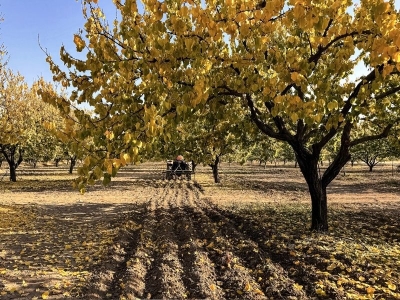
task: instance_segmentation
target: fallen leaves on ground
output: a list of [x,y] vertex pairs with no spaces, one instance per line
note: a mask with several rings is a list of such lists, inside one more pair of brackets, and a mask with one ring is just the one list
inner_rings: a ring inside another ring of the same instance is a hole
[[[235,200],[232,206],[218,206],[207,200],[207,194],[198,183],[166,182],[160,180],[140,179],[141,193],[137,192],[139,179],[130,181],[131,174],[112,190],[102,190],[99,203],[80,202],[64,204],[65,199],[43,203],[18,205],[17,202],[0,205],[0,298],[5,300],[18,298],[27,299],[121,299],[174,296],[178,298],[241,299],[391,299],[400,299],[400,233],[399,202],[329,204],[330,233],[309,233],[310,209],[308,201],[297,201],[305,195],[304,184],[296,182],[291,189],[280,183],[267,186],[261,181],[252,180],[253,184],[242,195],[248,196],[250,190],[263,188],[262,194],[283,200],[269,203],[241,204],[242,199],[227,188],[226,198]],[[57,197],[59,189],[67,190],[67,180],[52,183],[37,181],[27,183],[37,191],[44,191],[46,197]],[[132,202],[120,203],[114,193],[117,188],[126,190]],[[10,189],[16,197],[19,190],[26,191],[22,182]],[[287,180],[288,172],[273,174]],[[213,187],[218,197],[225,185],[219,190]],[[255,199],[261,195],[256,193],[251,195]],[[146,200],[134,202],[135,197]]]
[[274,262],[279,262],[289,272],[289,277],[295,280],[300,287],[305,289],[309,295],[313,294],[320,298],[339,299],[373,299],[377,297],[388,299],[400,299],[400,220],[399,216],[400,204],[396,202],[383,204],[352,204],[336,205],[330,209],[330,232],[325,234],[309,232],[306,224],[310,224],[308,206],[299,204],[288,205],[258,204],[249,206],[237,205],[231,207],[225,211],[235,220],[237,227],[245,228],[245,232],[256,239],[264,250],[270,253]]
[[[4,205],[0,205],[0,293],[1,299],[13,299],[17,297],[28,297],[40,299],[52,299],[59,296],[70,297],[79,295],[81,287],[84,286],[90,273],[88,270],[97,264],[105,257],[120,229],[114,226],[106,216],[108,207],[95,206],[77,204],[76,206]],[[122,216],[113,216],[116,220]]]

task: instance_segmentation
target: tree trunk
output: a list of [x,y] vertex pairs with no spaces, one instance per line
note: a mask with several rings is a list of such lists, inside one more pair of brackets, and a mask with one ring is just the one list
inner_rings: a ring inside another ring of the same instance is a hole
[[218,165],[216,165],[214,164],[212,168],[214,181],[216,183],[220,183],[220,179],[219,174]]
[[317,155],[306,155],[297,155],[297,161],[309,188],[309,192],[311,197],[312,217],[311,231],[319,231],[321,232],[328,231],[328,221],[327,202],[326,187],[319,176],[318,167],[318,157],[314,157]]
[[372,164],[370,165],[369,166],[369,172],[372,172],[373,170],[374,165]]
[[13,162],[11,162],[9,166],[10,177],[10,181],[15,182],[17,181],[16,170],[15,163]]
[[220,158],[219,155],[217,155],[213,164],[210,164],[210,166],[212,169],[214,181],[216,183],[220,183],[219,171],[218,167],[219,167]]
[[312,183],[314,184],[309,185],[309,190],[311,198],[312,210],[312,219],[311,230],[323,232],[324,231],[328,231],[328,217],[327,200],[326,187],[324,187],[320,179],[319,179]]
[[70,157],[70,163],[69,174],[72,174],[73,173],[73,169],[76,163],[76,156],[72,157]]
[[22,163],[23,159],[23,151],[19,148],[18,151],[19,156],[17,161],[14,159],[16,159],[15,155],[17,151],[18,146],[16,145],[10,145],[12,146],[3,147],[1,148],[1,152],[8,163],[8,165],[9,163],[10,181],[15,182],[17,181],[16,168]]
[[195,169],[197,165],[192,159],[191,163],[192,161],[192,171],[195,172]]
[[318,163],[323,144],[314,144],[311,151],[303,145],[295,142],[291,144],[296,156],[299,166],[308,185],[311,198],[312,214],[312,219],[311,230],[318,231],[328,231],[327,197],[326,190],[327,187],[351,158],[350,151],[350,135],[352,124],[350,123],[345,123],[341,137],[341,145],[338,152],[321,177],[318,171]]
[[61,162],[61,158],[56,158],[55,161],[55,167],[58,167],[59,165],[60,160]]

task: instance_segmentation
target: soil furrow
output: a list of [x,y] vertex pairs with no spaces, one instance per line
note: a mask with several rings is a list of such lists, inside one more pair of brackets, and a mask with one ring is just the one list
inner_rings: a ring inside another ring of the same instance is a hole
[[[86,297],[90,299],[108,299],[119,293],[119,288],[117,287],[118,281],[122,278],[122,274],[126,271],[126,261],[128,256],[131,255],[132,249],[136,248],[139,241],[135,238],[131,231],[124,228],[124,224],[121,224],[121,228],[120,233],[113,244],[113,246],[109,251],[109,259],[101,265],[101,269],[94,271],[90,281],[88,290],[91,292]],[[136,219],[140,222],[142,222],[146,214],[146,209],[144,205],[141,208],[136,210]]]
[[[171,202],[170,207],[171,213],[174,217],[174,229],[175,233],[178,238],[179,255],[183,269],[183,281],[189,293],[188,297],[191,299],[221,299],[225,298],[222,290],[217,286],[215,270],[206,252],[201,246],[202,242],[195,238],[195,229],[191,220],[190,212],[187,208],[193,204],[194,193],[185,186],[179,195],[177,203]],[[180,199],[184,199],[185,204],[181,203]]]
[[236,224],[221,212],[219,208],[206,200],[199,199],[197,204],[208,207],[204,210],[207,216],[218,228],[221,235],[228,237],[232,246],[232,252],[242,259],[245,266],[251,270],[251,274],[257,281],[267,296],[279,299],[286,299],[292,297],[299,299],[305,298],[305,294],[288,275],[286,271],[278,264],[272,262],[269,253],[263,250],[263,245],[258,245],[258,240],[250,237],[243,233],[243,227]]
[[224,292],[226,299],[265,299],[264,294],[256,280],[251,275],[252,270],[248,269],[242,262],[243,258],[238,256],[234,251],[234,246],[226,236],[222,235],[219,229],[219,225],[212,222],[212,220],[208,217],[201,200],[197,200],[197,207],[191,208],[187,208],[188,212],[193,222],[193,227],[196,228],[195,235],[201,242],[202,247],[207,252],[210,259],[217,268],[214,269],[217,276],[217,283]]
[[294,296],[298,299],[305,298],[305,294],[299,289],[294,287],[296,283],[289,276],[288,272],[282,267],[280,263],[273,263],[271,259],[271,255],[258,241],[259,236],[250,236],[244,233],[243,226],[236,224],[229,218],[223,214],[216,208],[208,211],[211,219],[218,224],[220,224],[220,229],[223,235],[228,236],[236,246],[236,250],[239,256],[244,258],[247,266],[255,271],[253,276],[258,276],[260,284],[265,291],[268,290],[268,294],[276,299],[286,299]]
[[164,299],[178,298],[203,299],[265,299],[269,297],[276,299],[304,299],[303,294],[292,287],[294,283],[280,266],[276,266],[271,260],[267,251],[262,248],[252,236],[247,235],[232,217],[208,201],[203,199],[195,186],[183,181],[169,181],[156,188],[154,194],[140,211],[136,210],[131,214],[130,221],[125,224],[125,235],[120,236],[112,250],[112,259],[101,275],[103,280],[97,291],[97,296],[90,299],[135,299],[139,298]]
[[299,288],[296,283],[289,275],[285,268],[281,266],[281,262],[286,260],[281,258],[275,261],[271,258],[275,255],[270,253],[264,244],[260,243],[263,232],[258,232],[251,235],[248,234],[249,231],[246,223],[237,223],[232,218],[233,216],[226,213],[211,203],[205,201],[208,207],[207,212],[208,217],[216,224],[218,224],[221,234],[230,238],[232,245],[235,245],[235,250],[238,255],[244,259],[246,266],[254,271],[253,276],[257,277],[260,284],[263,290],[268,292],[267,294],[275,299],[286,299],[289,297],[294,297],[297,299],[306,299],[304,291]]
[[184,284],[182,280],[182,267],[178,255],[178,248],[177,239],[173,231],[173,217],[169,209],[169,202],[176,197],[176,193],[171,185],[167,185],[164,189],[166,191],[163,199],[160,199],[159,205],[156,211],[157,225],[155,229],[158,239],[154,240],[155,246],[154,260],[146,277],[146,285],[145,290],[148,298],[157,298],[170,299],[175,298],[180,299],[187,298],[187,292]]
[[[244,235],[257,242],[262,250],[269,253],[270,259],[275,265],[278,264],[284,269],[299,269],[299,268],[295,266],[295,259],[292,258],[289,252],[290,246],[288,249],[288,253],[285,254],[276,252],[263,242],[270,234],[262,223],[255,222],[254,220],[249,220],[244,217],[229,211],[220,209],[218,213],[221,213],[238,227]],[[310,295],[314,294],[315,287],[312,283],[316,280],[313,270],[303,270],[301,269],[296,273],[288,274],[287,276],[296,283],[304,287],[305,287],[304,291]]]
[[[137,237],[140,239],[135,252],[128,259],[126,263],[127,268],[123,279],[119,284],[121,291],[120,295],[128,299],[144,298],[146,285],[145,282],[147,273],[151,266],[155,249],[155,245],[154,242],[157,224],[156,213],[157,208],[155,202],[157,202],[159,198],[165,198],[165,190],[158,189],[159,194],[156,199],[152,198],[148,207],[148,213],[146,217],[143,221],[138,223],[142,231],[135,233],[141,237]],[[136,222],[136,216],[132,216],[132,221]]]
[[[151,224],[155,222],[153,206],[154,199],[160,198],[162,190],[157,189],[146,203],[128,213],[129,217],[129,221],[120,224],[121,231],[119,235],[116,239],[112,248],[109,252],[109,259],[102,265],[101,269],[94,271],[88,289],[91,293],[86,296],[90,299],[110,299],[119,298],[120,295],[127,294],[124,290],[127,285],[123,282],[129,280],[129,275],[130,265],[135,254],[140,256],[140,249],[146,244],[147,236],[155,231],[146,229],[152,226]],[[137,284],[134,289],[136,293],[140,294],[140,280],[135,280]],[[139,259],[140,264],[136,266],[138,270],[143,270],[143,266],[140,265],[142,260]],[[151,257],[151,252],[146,256]],[[128,294],[132,292],[128,290]]]
[[194,207],[196,205],[196,201],[199,199],[200,195],[199,189],[196,187],[196,183],[192,182],[188,182],[186,187],[190,192],[186,193],[188,194],[188,196],[186,200],[188,202],[184,203],[188,206]]

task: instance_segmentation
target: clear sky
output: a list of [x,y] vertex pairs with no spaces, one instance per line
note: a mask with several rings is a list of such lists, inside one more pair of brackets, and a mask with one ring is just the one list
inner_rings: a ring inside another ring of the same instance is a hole
[[[52,76],[48,65],[45,61],[46,56],[39,46],[39,40],[42,47],[46,49],[56,63],[61,64],[59,57],[60,46],[64,45],[68,51],[74,55],[76,53],[73,41],[73,35],[79,31],[84,25],[84,20],[82,10],[81,1],[71,0],[0,0],[0,15],[4,18],[4,22],[0,23],[0,44],[4,44],[8,52],[9,62],[9,67],[15,72],[19,72],[24,76],[26,81],[30,84],[37,79],[42,76],[48,81],[52,81]],[[115,6],[111,0],[98,0],[99,5],[103,10],[108,20],[111,21],[115,18],[116,12]],[[400,0],[396,0],[396,8],[400,9]]]
[[[3,17],[4,21],[0,23],[0,44],[4,44],[8,54],[9,62],[8,67],[15,72],[19,72],[24,76],[26,81],[30,84],[37,79],[42,76],[48,81],[52,80],[52,75],[49,69],[49,66],[45,60],[46,56],[39,46],[39,40],[42,47],[45,48],[55,61],[60,64],[59,55],[59,50],[63,44],[69,52],[76,53],[73,41],[73,35],[83,28],[85,21],[83,17],[81,1],[71,0],[0,0],[0,15]],[[98,3],[104,10],[108,20],[112,20],[115,18],[116,8],[111,0],[99,0]]]

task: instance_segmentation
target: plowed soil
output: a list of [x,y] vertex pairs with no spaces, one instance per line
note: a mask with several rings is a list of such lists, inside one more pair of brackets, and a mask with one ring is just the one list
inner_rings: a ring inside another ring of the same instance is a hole
[[[338,284],[339,276],[345,277],[346,270],[360,263],[349,254],[337,255],[336,260],[342,263],[344,272],[341,276],[338,262],[336,272],[328,267],[332,252],[320,250],[317,254],[310,245],[325,245],[329,251],[329,240],[348,239],[340,230],[329,236],[313,235],[309,233],[309,200],[305,183],[297,169],[284,167],[264,169],[258,166],[239,167],[225,165],[221,172],[222,184],[214,185],[209,170],[200,168],[194,180],[166,181],[162,175],[162,165],[145,165],[141,167],[133,167],[121,173],[109,187],[96,186],[88,189],[87,194],[81,195],[69,187],[70,178],[57,169],[44,167],[34,170],[27,167],[21,169],[18,183],[1,182],[0,215],[4,219],[0,229],[0,299],[270,299],[350,299],[348,293],[364,297],[376,297],[367,287],[375,286],[374,290],[386,299],[397,299],[400,265],[387,253],[386,267],[393,269],[393,274],[378,284],[357,287],[358,281],[348,286]],[[360,217],[358,225],[365,225],[364,230],[374,232],[376,226],[393,226],[385,240],[386,245],[396,244],[400,238],[400,231],[397,226],[400,204],[399,177],[396,172],[390,178],[390,169],[378,171],[372,175],[359,170],[340,177],[330,187],[329,193],[332,215],[344,215],[353,220],[347,211],[365,212],[365,217],[383,218],[377,223]],[[355,278],[362,284],[369,279],[366,269],[359,270]],[[324,280],[328,275],[319,273],[320,268],[329,270],[336,287],[330,286]],[[341,227],[336,218],[332,217],[333,226]],[[369,248],[368,239],[361,247]],[[309,243],[301,249],[305,239]],[[354,245],[359,240],[354,237]]]
[[266,263],[270,260],[269,255],[261,249],[257,242],[235,225],[234,221],[225,215],[223,211],[210,202],[201,197],[198,188],[190,182],[162,182],[148,201],[134,209],[134,213],[129,213],[129,219],[134,222],[134,229],[129,231],[111,256],[113,260],[107,264],[113,268],[100,268],[92,281],[88,297],[92,299],[119,299],[123,297],[127,299],[143,298],[150,299],[233,299],[241,295],[243,299],[265,299],[266,291],[273,286],[277,290],[271,290],[266,293],[275,298],[292,296],[297,299],[303,294],[291,287],[295,282],[289,279],[271,284],[270,277],[274,274],[286,274],[280,266]]

